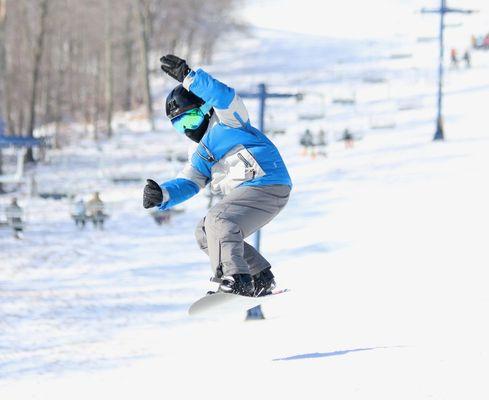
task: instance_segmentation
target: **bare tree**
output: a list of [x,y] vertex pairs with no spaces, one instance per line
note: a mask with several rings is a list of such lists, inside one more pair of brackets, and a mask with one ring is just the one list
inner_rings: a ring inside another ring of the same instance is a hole
[[[0,0],[0,122],[4,125],[4,120],[6,113],[6,86],[5,82],[6,78],[6,47],[5,24],[7,12],[6,6],[6,0]],[[1,146],[0,149],[0,176],[3,172],[3,156]],[[4,191],[2,183],[0,183],[0,193],[3,193]],[[0,132],[1,135],[5,132]]]
[[144,84],[144,94],[147,116],[150,122],[152,131],[155,129],[153,114],[151,91],[149,79],[149,63],[148,59],[149,55],[149,41],[148,34],[150,30],[149,17],[149,3],[144,0],[138,0],[138,10],[140,29],[140,36],[139,34],[141,51],[142,72],[142,76]]
[[105,15],[105,89],[106,117],[107,133],[108,137],[112,137],[112,122],[114,101],[113,96],[113,46],[112,42],[113,38],[112,13],[111,4],[110,0],[105,1],[106,6]]
[[[6,120],[9,132],[32,135],[35,129],[44,124],[48,133],[54,133],[55,143],[61,145],[84,134],[96,137],[104,130],[110,135],[114,113],[144,104],[147,117],[153,127],[153,104],[151,94],[151,78],[154,73],[161,77],[156,61],[162,54],[171,53],[187,57],[189,61],[210,61],[216,44],[231,30],[238,26],[231,17],[238,0],[110,0],[0,0],[0,98],[0,114]],[[76,131],[72,122],[82,122],[83,132]],[[8,7],[8,19],[4,16]]]
[[6,0],[0,0],[0,118],[3,118],[5,116],[6,104],[6,100],[5,91],[6,87],[5,82],[7,69],[6,62],[6,45],[5,24],[7,13],[7,8]]
[[127,8],[126,19],[125,24],[124,47],[124,61],[126,65],[125,76],[125,87],[124,102],[123,106],[125,111],[131,110],[132,105],[133,91],[134,59],[133,61],[134,45],[134,38],[132,28],[135,16],[132,2],[129,2]]
[[[44,44],[46,29],[46,24],[48,13],[48,0],[42,0],[40,4],[40,10],[39,29],[34,50],[33,65],[30,102],[29,113],[29,122],[27,134],[29,137],[33,137],[33,133],[35,128],[36,116],[36,111],[37,93],[40,73],[41,61],[44,49]],[[26,161],[34,161],[31,147],[26,154]]]

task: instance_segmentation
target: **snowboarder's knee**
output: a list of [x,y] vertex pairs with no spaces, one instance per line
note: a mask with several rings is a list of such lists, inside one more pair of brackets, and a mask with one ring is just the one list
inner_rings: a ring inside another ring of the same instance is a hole
[[240,237],[242,236],[241,229],[235,222],[227,218],[224,214],[220,212],[218,213],[210,213],[206,216],[204,226],[205,232],[212,232],[213,236],[219,238],[224,239],[237,236]]
[[201,249],[206,249],[207,247],[207,241],[205,231],[204,223],[205,219],[202,219],[197,225],[194,233],[195,235],[196,240],[198,244]]

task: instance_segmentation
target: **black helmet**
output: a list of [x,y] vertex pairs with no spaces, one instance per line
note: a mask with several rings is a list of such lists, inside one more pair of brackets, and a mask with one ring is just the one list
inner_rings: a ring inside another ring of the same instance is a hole
[[[187,111],[197,108],[199,108],[205,104],[205,101],[191,92],[187,90],[180,84],[168,94],[166,101],[166,115],[171,120]],[[197,129],[186,129],[185,134],[187,137],[196,142],[200,142],[208,127],[210,119],[213,113],[212,107],[210,110],[203,111],[205,115],[203,122]]]
[[169,119],[172,119],[181,114],[191,109],[200,107],[205,103],[203,100],[191,92],[187,90],[180,84],[171,91],[167,97],[166,102],[166,114]]

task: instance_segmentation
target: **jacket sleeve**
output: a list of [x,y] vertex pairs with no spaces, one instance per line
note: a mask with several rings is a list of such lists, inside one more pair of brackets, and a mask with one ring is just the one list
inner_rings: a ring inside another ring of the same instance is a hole
[[163,211],[168,209],[189,199],[199,192],[201,188],[205,187],[209,180],[207,176],[203,174],[190,163],[192,162],[188,162],[182,171],[178,174],[177,178],[167,181],[160,185],[166,196],[169,200],[159,206],[159,209]]
[[244,126],[249,123],[249,116],[246,108],[240,96],[236,93],[234,89],[215,79],[201,68],[196,71],[192,71],[185,79],[183,85],[186,89],[192,92],[214,108],[215,112],[221,123],[230,127],[237,128]]

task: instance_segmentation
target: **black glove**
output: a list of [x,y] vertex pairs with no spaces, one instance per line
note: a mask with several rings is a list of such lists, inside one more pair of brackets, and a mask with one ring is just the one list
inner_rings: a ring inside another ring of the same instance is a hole
[[160,205],[163,201],[163,193],[161,188],[158,183],[151,179],[147,179],[147,183],[144,188],[143,199],[143,207],[147,209],[153,207]]
[[186,61],[176,56],[170,54],[160,58],[160,62],[162,63],[161,68],[164,72],[178,81],[182,83],[186,76],[190,73],[191,69],[187,65]]

